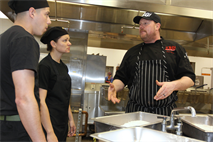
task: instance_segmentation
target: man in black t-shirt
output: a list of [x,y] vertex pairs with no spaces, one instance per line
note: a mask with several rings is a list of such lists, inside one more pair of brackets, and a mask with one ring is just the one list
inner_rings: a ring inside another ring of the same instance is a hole
[[160,35],[160,31],[161,21],[159,16],[152,12],[147,12],[140,16],[136,16],[133,21],[137,24],[139,24],[139,32],[143,43],[137,45],[129,49],[126,53],[118,70],[115,75],[113,83],[111,83],[108,92],[108,100],[110,100],[114,103],[118,103],[121,101],[116,98],[116,92],[123,89],[127,84],[129,89],[129,99],[128,103],[126,107],[126,112],[133,112],[140,111],[164,115],[170,115],[172,109],[176,107],[175,102],[177,99],[177,90],[184,90],[194,85],[195,75],[191,66],[185,50],[182,46],[175,42],[163,39]]
[[37,67],[40,53],[38,44],[32,35],[42,35],[46,30],[51,22],[49,16],[50,12],[48,2],[45,0],[11,0],[7,3],[11,9],[15,11],[16,15],[15,21],[13,26],[4,32],[0,37],[0,54],[1,68],[0,83],[0,110],[1,114],[0,119],[1,124],[0,129],[0,141],[33,141],[37,142],[46,141],[42,128],[40,119],[38,103],[35,99],[38,99],[38,86],[35,86],[35,79],[37,72]]

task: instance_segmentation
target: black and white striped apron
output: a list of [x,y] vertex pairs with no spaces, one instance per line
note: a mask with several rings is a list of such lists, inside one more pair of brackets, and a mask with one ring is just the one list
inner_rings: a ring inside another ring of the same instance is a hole
[[162,55],[163,55],[162,59],[152,60],[143,60],[141,59],[141,55],[143,48],[144,42],[139,53],[137,57],[136,68],[134,77],[132,85],[129,92],[129,100],[127,104],[126,111],[127,112],[133,112],[140,111],[158,114],[165,115],[170,115],[172,109],[176,107],[175,102],[177,98],[176,92],[174,92],[169,96],[165,99],[157,101],[153,99],[157,92],[160,88],[161,87],[156,84],[156,79],[160,82],[170,82],[167,70],[167,65],[165,53],[165,50],[163,46],[163,42],[161,40]]

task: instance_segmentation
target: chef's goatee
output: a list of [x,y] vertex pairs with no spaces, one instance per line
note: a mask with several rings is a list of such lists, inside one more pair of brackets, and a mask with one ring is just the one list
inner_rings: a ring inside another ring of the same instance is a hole
[[30,7],[31,8],[32,7],[36,9],[42,8],[49,7],[47,0],[10,0],[8,3],[9,7],[13,10],[14,10],[16,14],[21,12],[28,11]]

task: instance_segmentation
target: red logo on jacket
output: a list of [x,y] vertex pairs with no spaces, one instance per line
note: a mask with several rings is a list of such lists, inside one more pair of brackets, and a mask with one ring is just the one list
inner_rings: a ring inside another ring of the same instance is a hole
[[166,46],[165,49],[167,52],[168,53],[170,53],[175,54],[173,53],[176,49],[176,46]]

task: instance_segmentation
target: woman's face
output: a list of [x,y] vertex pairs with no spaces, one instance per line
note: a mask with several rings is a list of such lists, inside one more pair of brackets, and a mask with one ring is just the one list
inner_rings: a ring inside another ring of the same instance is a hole
[[56,46],[55,50],[56,50],[61,53],[69,53],[70,51],[71,42],[70,41],[69,42],[70,38],[68,34],[61,36],[58,40],[56,44]]

